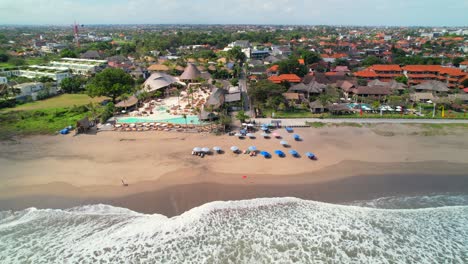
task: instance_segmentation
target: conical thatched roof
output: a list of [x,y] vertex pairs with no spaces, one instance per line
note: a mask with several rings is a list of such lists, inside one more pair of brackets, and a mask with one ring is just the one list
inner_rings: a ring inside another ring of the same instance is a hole
[[201,75],[201,73],[194,64],[189,63],[180,77],[180,80],[194,80],[200,77]]
[[440,92],[445,92],[449,91],[449,90],[446,84],[439,81],[435,81],[434,80],[430,81],[427,81],[415,86],[412,87],[417,90],[422,90]]

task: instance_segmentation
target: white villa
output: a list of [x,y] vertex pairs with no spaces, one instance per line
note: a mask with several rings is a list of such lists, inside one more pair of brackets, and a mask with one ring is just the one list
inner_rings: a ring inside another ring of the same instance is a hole
[[56,67],[68,68],[69,69],[75,74],[83,75],[87,75],[95,72],[105,67],[107,63],[107,60],[82,59],[74,58],[63,58],[59,61],[54,61],[50,62],[50,65]]

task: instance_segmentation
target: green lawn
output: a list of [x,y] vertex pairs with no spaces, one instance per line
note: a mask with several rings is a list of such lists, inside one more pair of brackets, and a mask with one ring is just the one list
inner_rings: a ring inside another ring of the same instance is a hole
[[77,106],[89,104],[91,102],[98,103],[103,101],[106,97],[100,97],[92,98],[85,94],[65,94],[47,99],[19,105],[13,108],[0,109],[0,113],[5,112],[17,111],[34,110],[44,109],[59,108]]
[[39,134],[53,134],[68,126],[75,126],[76,122],[82,118],[90,114],[89,109],[85,106],[91,102],[99,103],[106,98],[91,98],[84,94],[65,94],[44,100],[19,105],[13,108],[0,109],[0,140],[9,139],[20,136]]
[[68,126],[75,126],[76,122],[88,114],[88,109],[82,105],[81,107],[63,108],[55,108],[36,110],[22,111],[8,112],[0,113],[0,140],[10,139],[14,137],[37,134],[53,134]]

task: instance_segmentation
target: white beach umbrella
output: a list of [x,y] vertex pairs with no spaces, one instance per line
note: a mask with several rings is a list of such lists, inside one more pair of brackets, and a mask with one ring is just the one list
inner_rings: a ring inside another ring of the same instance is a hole
[[280,141],[280,144],[283,145],[288,145],[288,142],[286,141]]
[[244,136],[240,133],[236,133],[235,136],[237,137],[241,137]]
[[234,152],[239,150],[240,149],[236,146],[233,146],[229,149],[232,149],[230,150]]
[[206,147],[205,147],[201,149],[201,151],[206,153],[210,152],[210,148]]
[[201,152],[202,150],[202,148],[198,147],[196,147],[192,150],[195,152]]

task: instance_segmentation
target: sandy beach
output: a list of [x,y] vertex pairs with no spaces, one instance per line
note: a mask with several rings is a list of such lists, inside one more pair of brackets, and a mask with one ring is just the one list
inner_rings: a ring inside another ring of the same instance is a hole
[[[294,133],[300,134],[304,141],[297,142],[283,129],[277,131],[291,144],[290,148],[281,147],[277,138],[265,139],[259,136],[255,139],[239,139],[229,135],[190,134],[171,132],[102,132],[95,135],[37,136],[0,143],[0,180],[0,210],[28,208],[32,206],[42,208],[59,208],[94,203],[105,203],[120,206],[147,213],[163,213],[170,216],[182,213],[191,208],[213,200],[235,200],[260,197],[278,197],[289,196],[331,202],[343,202],[391,195],[442,192],[468,192],[468,134],[454,129],[447,134],[426,136],[421,135],[419,127],[408,125],[375,125],[361,128],[349,127],[297,128]],[[288,157],[265,159],[261,156],[253,157],[242,154],[233,154],[229,149],[233,144],[243,150],[252,145],[272,153],[277,149],[294,149],[303,155],[307,150],[317,154],[318,160],[312,161],[303,156],[299,158]],[[219,146],[227,151],[223,154],[215,154],[202,158],[190,155],[194,146],[209,147]],[[129,186],[124,188],[121,182],[122,178]]]

